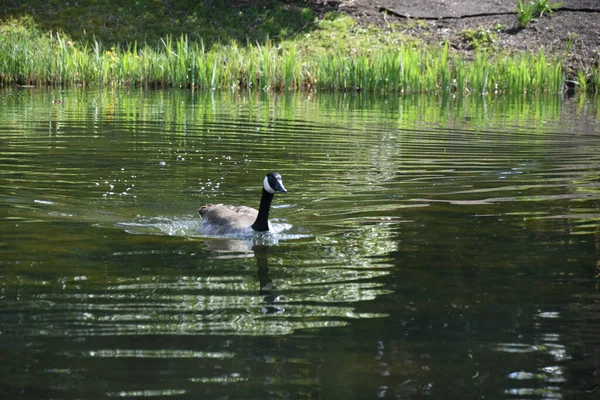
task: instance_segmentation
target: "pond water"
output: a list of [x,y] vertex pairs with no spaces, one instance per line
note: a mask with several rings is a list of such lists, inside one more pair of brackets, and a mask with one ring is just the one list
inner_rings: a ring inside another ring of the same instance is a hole
[[[0,93],[0,397],[45,399],[106,398],[338,398],[343,399],[494,398],[598,398],[600,391],[600,135],[599,102],[585,99],[464,99],[351,95],[282,95],[178,92],[9,90]],[[208,202],[258,206],[263,176],[273,170],[281,172],[288,194],[276,194],[271,212],[274,232],[254,238],[201,237],[197,209]]]

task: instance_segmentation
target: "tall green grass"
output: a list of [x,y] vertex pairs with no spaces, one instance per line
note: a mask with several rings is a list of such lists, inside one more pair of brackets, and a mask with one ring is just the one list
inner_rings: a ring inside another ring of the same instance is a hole
[[[354,55],[321,50],[309,51],[300,44],[292,42],[239,45],[235,43],[214,46],[208,51],[202,42],[190,41],[187,36],[167,37],[156,47],[134,43],[124,47],[119,45],[107,48],[97,41],[85,45],[74,43],[56,34],[46,36],[20,32],[8,32],[0,43],[0,84],[58,85],[167,87],[209,89],[288,90],[314,89],[318,90],[414,93],[452,93],[465,94],[561,92],[564,72],[559,59],[548,60],[544,53],[492,54],[484,51],[476,52],[472,60],[450,53],[448,44],[440,47],[417,47],[403,43],[394,47],[375,48]],[[595,70],[579,77],[581,87],[598,90],[600,72]]]
[[541,17],[545,13],[551,14],[562,6],[563,2],[557,3],[550,3],[550,0],[517,0],[517,8],[518,24],[520,28],[525,28],[534,18]]

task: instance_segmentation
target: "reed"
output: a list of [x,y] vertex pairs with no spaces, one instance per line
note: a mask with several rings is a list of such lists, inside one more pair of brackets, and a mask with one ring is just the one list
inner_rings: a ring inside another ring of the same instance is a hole
[[596,66],[592,72],[591,71],[590,84],[592,88],[591,92],[592,91],[595,95],[600,93],[600,66]]
[[550,3],[550,0],[517,0],[517,9],[518,23],[520,28],[526,27],[534,18],[541,17],[544,13],[551,14],[562,6],[564,3]]
[[534,17],[536,9],[535,3],[531,1],[527,0],[523,1],[524,0],[517,0],[517,9],[518,23],[520,28],[525,27]]
[[[492,54],[483,50],[475,53],[471,60],[451,53],[448,43],[440,47],[421,47],[408,43],[356,50],[337,51],[324,47],[309,49],[310,45],[302,42],[284,42],[277,45],[268,39],[262,44],[247,44],[241,47],[235,42],[217,45],[207,49],[202,41],[192,41],[185,35],[175,38],[167,35],[158,46],[132,44],[107,48],[95,40],[87,44],[74,43],[58,34],[46,36],[29,32],[11,32],[0,43],[0,85],[14,84],[57,85],[168,87],[210,89],[238,88],[252,90],[258,89],[274,91],[312,89],[338,91],[354,90],[371,92],[483,94],[496,93],[560,93],[562,86],[564,72],[559,60],[547,58],[544,53]],[[582,73],[578,78],[581,88],[599,90],[600,73],[596,71],[587,75]]]

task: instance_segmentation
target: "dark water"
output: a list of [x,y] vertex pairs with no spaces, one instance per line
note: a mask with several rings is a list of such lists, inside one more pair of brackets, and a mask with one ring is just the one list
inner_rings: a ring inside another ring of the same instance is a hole
[[[491,399],[600,398],[600,264],[600,104],[591,100],[534,99],[466,100],[353,96],[273,96],[178,92],[48,92],[0,91],[0,392],[2,398],[63,399],[119,398],[262,399],[298,398],[345,399],[487,398]],[[289,193],[276,196],[271,216],[277,232],[254,241],[199,237],[196,209],[203,204],[219,202],[257,206],[264,173],[279,170]]]

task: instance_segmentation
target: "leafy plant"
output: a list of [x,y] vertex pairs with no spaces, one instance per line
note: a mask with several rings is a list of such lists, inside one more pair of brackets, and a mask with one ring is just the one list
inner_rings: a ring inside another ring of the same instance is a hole
[[525,0],[525,2],[522,0],[517,0],[517,12],[519,24],[519,28],[523,28],[529,24],[532,19],[540,17],[545,13],[551,14],[563,5],[565,3],[550,3],[550,0]]
[[539,13],[539,17],[542,17],[543,13],[547,13],[551,14],[558,9],[564,4],[563,2],[557,3],[550,3],[550,0],[538,0],[536,6],[537,6],[536,11],[536,13]]
[[534,17],[535,5],[532,1],[525,0],[524,4],[522,0],[517,0],[517,4],[518,26],[523,29]]
[[472,29],[465,29],[460,32],[460,36],[468,43],[472,49],[477,50],[488,50],[492,47],[494,42],[496,38],[496,35],[488,30],[482,29],[481,28],[476,30]]

